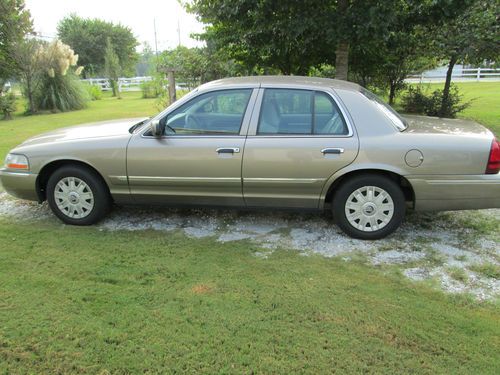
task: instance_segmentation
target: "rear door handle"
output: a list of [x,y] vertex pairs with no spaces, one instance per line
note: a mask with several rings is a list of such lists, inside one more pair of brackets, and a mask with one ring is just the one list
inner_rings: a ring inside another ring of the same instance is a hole
[[240,152],[240,148],[235,147],[233,148],[218,148],[217,147],[216,152],[220,154],[231,153],[231,154],[238,153]]
[[340,154],[344,153],[344,149],[342,148],[325,148],[320,151],[324,154]]

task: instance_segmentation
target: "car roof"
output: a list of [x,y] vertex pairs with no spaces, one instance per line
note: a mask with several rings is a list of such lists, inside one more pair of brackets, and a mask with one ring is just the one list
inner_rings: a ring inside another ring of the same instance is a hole
[[354,91],[360,91],[361,87],[357,84],[351,82],[340,80],[315,77],[293,76],[285,76],[250,76],[226,78],[206,83],[199,87],[200,90],[210,89],[217,87],[246,85],[259,86],[290,85],[302,87],[324,87]]

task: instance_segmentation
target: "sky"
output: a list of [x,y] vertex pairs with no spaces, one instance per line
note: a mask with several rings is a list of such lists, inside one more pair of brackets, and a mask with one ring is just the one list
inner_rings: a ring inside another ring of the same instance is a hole
[[[154,51],[155,46],[154,25],[156,19],[158,50],[174,48],[178,45],[178,23],[180,27],[180,41],[183,46],[192,47],[202,45],[199,41],[190,38],[190,34],[203,32],[203,25],[196,20],[194,15],[188,14],[176,0],[141,0],[137,1],[131,0],[25,0],[26,7],[30,10],[34,23],[35,31],[48,39],[56,37],[58,22],[72,12],[83,18],[97,18],[121,24],[130,27],[132,31],[140,43],[148,42]],[[142,50],[141,46],[137,49]]]

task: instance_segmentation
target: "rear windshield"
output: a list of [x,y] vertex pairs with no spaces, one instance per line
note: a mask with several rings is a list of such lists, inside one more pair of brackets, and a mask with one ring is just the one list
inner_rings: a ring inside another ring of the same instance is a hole
[[369,91],[363,88],[361,92],[364,96],[370,100],[377,106],[399,131],[403,131],[407,129],[408,125],[405,119],[400,116],[395,110],[376,95]]

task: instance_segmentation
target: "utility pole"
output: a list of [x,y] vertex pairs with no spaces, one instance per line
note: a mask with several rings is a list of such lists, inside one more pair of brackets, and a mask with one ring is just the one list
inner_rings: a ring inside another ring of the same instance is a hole
[[157,36],[156,25],[156,21],[154,17],[154,32],[155,48],[155,52],[157,59],[158,57],[158,51]]
[[178,40],[178,45],[180,48],[181,44],[181,40],[180,27],[180,22],[178,18],[177,22],[178,26],[177,24],[178,28],[177,26]]

